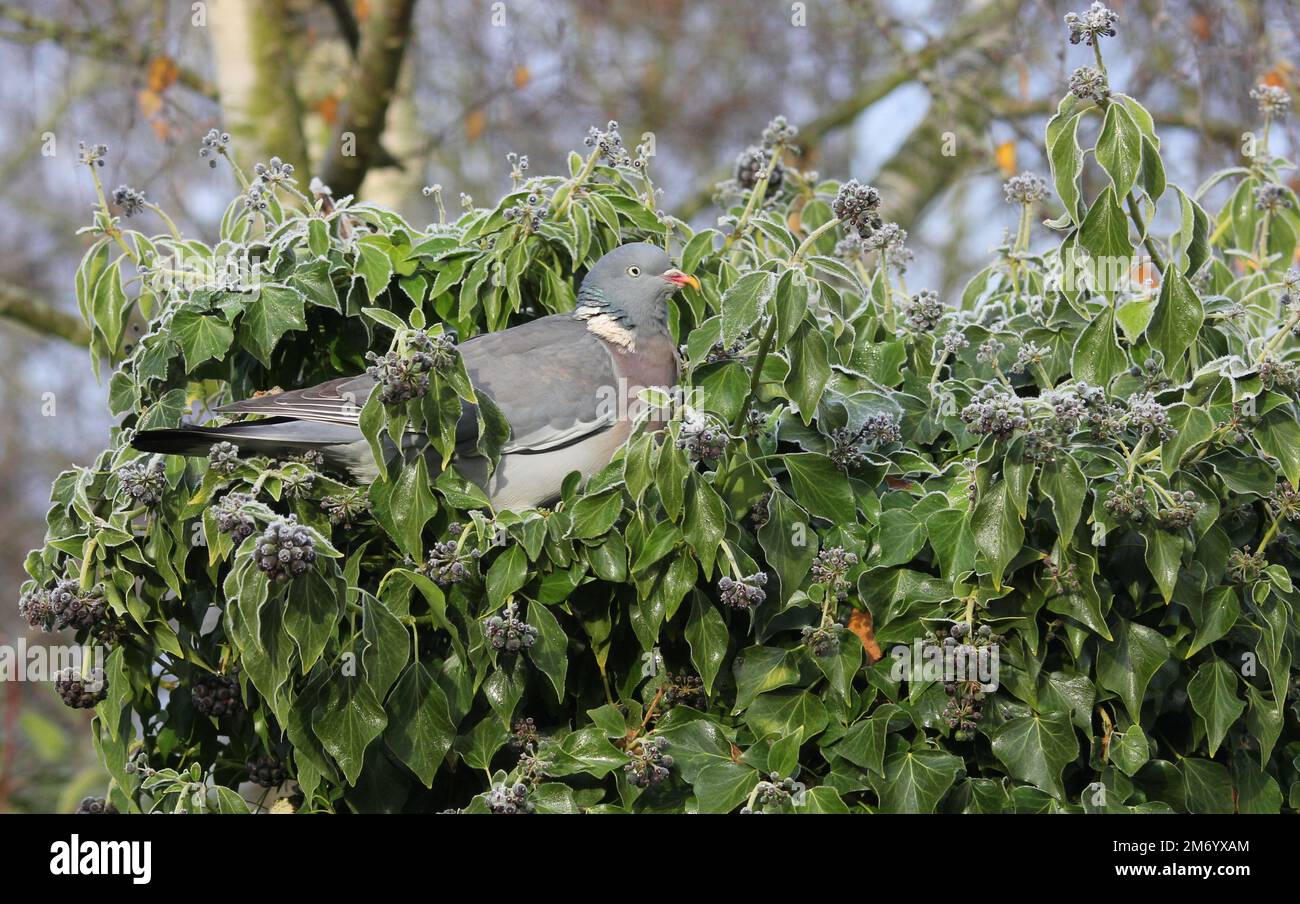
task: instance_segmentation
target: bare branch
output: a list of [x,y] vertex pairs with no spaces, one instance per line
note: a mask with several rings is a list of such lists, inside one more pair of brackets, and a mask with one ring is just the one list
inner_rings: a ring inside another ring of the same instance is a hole
[[384,0],[373,4],[364,26],[355,67],[332,146],[322,168],[321,177],[332,189],[336,197],[357,193],[368,170],[375,165],[385,162],[379,139],[383,132],[389,105],[395,92],[404,52],[411,39],[411,19],[416,0]]
[[357,21],[353,14],[349,0],[325,0],[326,5],[330,8],[336,20],[340,33],[354,56],[356,55],[360,41],[360,33]]
[[[0,38],[21,43],[33,44],[48,41],[57,44],[70,53],[85,55],[100,61],[143,67],[162,53],[141,44],[133,38],[111,35],[100,29],[79,29],[65,23],[39,17],[27,11],[8,4],[0,4],[0,23],[15,24],[21,31],[0,30]],[[187,68],[179,67],[177,82],[208,99],[217,99],[217,87],[202,76]]]
[[0,285],[0,318],[14,321],[44,336],[60,338],[76,345],[87,346],[90,340],[90,333],[80,317],[62,311],[47,304],[33,300],[24,293],[12,287]]

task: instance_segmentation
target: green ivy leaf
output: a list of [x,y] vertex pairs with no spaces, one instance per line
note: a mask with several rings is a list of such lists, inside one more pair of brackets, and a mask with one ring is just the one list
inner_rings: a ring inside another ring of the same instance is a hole
[[990,735],[993,753],[1007,768],[1012,777],[1032,784],[1060,800],[1065,796],[1060,777],[1064,767],[1078,756],[1079,750],[1078,740],[1069,717],[1063,714],[1043,715],[1033,713],[1001,723]]
[[1115,196],[1126,197],[1134,184],[1142,162],[1142,136],[1132,117],[1122,104],[1108,104],[1096,148],[1097,160],[1110,176]]
[[851,524],[857,520],[855,500],[848,479],[827,456],[816,453],[791,453],[782,457],[790,477],[794,495],[807,509],[810,514],[838,524]]
[[199,364],[214,358],[219,358],[227,352],[234,340],[234,330],[219,314],[203,314],[190,309],[180,309],[172,319],[173,332],[180,344],[187,372],[192,372]]
[[533,602],[529,604],[528,615],[529,624],[538,629],[538,639],[528,651],[529,658],[547,677],[554,689],[557,699],[563,700],[568,666],[568,637],[553,613],[544,604]]
[[763,313],[775,289],[776,281],[771,272],[757,271],[742,277],[724,293],[721,302],[722,322],[721,337],[724,345],[729,345],[743,334],[752,330]]
[[928,749],[912,750],[902,749],[890,756],[884,763],[882,776],[868,774],[868,780],[879,797],[881,813],[933,813],[938,803],[953,784],[962,768],[962,761],[956,756],[937,750]]
[[[1113,186],[1108,186],[1095,201],[1081,224],[1078,239],[1079,246],[1087,251],[1098,266],[1119,260],[1132,258],[1133,246],[1129,238],[1129,224]],[[1114,292],[1116,286],[1106,285],[1104,289],[1109,294]]]
[[727,653],[729,637],[726,625],[718,611],[703,594],[696,593],[694,597],[691,614],[686,627],[685,635],[691,651],[691,660],[702,681],[706,694],[712,694],[715,679]]
[[1146,333],[1148,342],[1163,354],[1167,370],[1179,362],[1200,331],[1204,316],[1202,303],[1187,278],[1176,267],[1168,266],[1164,274],[1157,305]]
[[1237,695],[1238,677],[1222,660],[1215,658],[1203,664],[1188,683],[1187,693],[1193,708],[1205,723],[1210,757],[1214,756],[1228,730],[1245,710],[1245,703]]
[[1084,328],[1074,346],[1071,362],[1071,370],[1074,377],[1092,384],[1107,387],[1112,379],[1128,367],[1127,357],[1115,337],[1115,316],[1110,308],[1098,315]]
[[394,755],[411,769],[426,788],[430,787],[440,765],[451,748],[456,737],[456,726],[452,720],[446,696],[423,663],[415,662],[406,667],[388,699],[388,721],[383,740]]
[[1003,481],[985,491],[981,496],[972,515],[971,525],[977,551],[977,558],[987,569],[995,589],[1001,589],[1003,575],[1008,564],[1019,553],[1024,540],[1024,528],[1014,505],[1008,497],[1007,484]]
[[1170,652],[1167,639],[1157,631],[1144,625],[1120,618],[1112,625],[1113,642],[1098,641],[1097,668],[1097,682],[1101,687],[1118,695],[1125,705],[1131,719],[1136,723],[1141,724],[1141,708],[1147,687],[1152,677],[1169,658]]
[[260,290],[256,299],[246,307],[240,320],[239,337],[241,344],[248,348],[262,364],[269,367],[272,352],[285,332],[306,329],[304,296],[298,290],[285,286],[265,285]]

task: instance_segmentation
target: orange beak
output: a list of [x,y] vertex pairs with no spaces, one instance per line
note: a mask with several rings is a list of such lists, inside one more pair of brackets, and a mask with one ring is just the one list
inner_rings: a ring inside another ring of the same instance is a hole
[[700,291],[700,284],[697,278],[678,269],[672,268],[660,275],[662,278],[672,283],[679,288],[686,285],[693,287],[696,291]]

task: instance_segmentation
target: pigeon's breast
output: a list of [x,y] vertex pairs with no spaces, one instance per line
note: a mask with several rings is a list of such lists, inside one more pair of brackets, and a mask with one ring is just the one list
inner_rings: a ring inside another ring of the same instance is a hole
[[[675,346],[667,336],[659,335],[646,336],[642,334],[637,336],[635,350],[611,349],[611,359],[623,392],[626,409],[634,412],[646,404],[641,399],[644,390],[654,387],[669,393],[673,397],[678,379],[678,364]],[[656,412],[649,425],[650,430],[661,428],[670,412]],[[629,429],[622,431],[624,440],[630,432]]]

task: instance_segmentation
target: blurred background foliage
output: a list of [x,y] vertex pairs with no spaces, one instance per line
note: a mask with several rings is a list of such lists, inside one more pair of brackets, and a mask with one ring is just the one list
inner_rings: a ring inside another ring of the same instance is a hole
[[[1048,171],[1040,149],[1043,125],[1072,68],[1088,61],[1071,52],[1060,22],[1075,4],[1037,0],[806,0],[616,0],[22,0],[0,10],[0,245],[0,511],[0,583],[15,602],[26,550],[41,544],[50,480],[71,462],[87,462],[108,438],[104,386],[94,381],[73,299],[72,274],[87,242],[76,230],[89,221],[94,189],[77,169],[77,141],[109,144],[104,182],[131,185],[173,214],[184,234],[211,239],[227,199],[239,190],[227,167],[211,170],[197,154],[202,135],[213,127],[231,132],[233,154],[246,168],[275,154],[295,164],[303,186],[315,174],[335,190],[396,208],[416,224],[437,218],[425,185],[439,184],[452,207],[461,192],[490,201],[509,185],[508,151],[528,155],[532,173],[556,172],[590,125],[617,119],[631,145],[653,132],[663,208],[702,226],[713,223],[712,186],[732,175],[733,160],[778,112],[801,126],[802,166],[877,184],[916,256],[906,279],[949,300],[1014,223],[1015,209],[1001,203],[1001,182],[1020,170]],[[1122,28],[1107,53],[1112,84],[1143,99],[1156,115],[1169,179],[1195,186],[1198,175],[1239,162],[1243,131],[1255,116],[1247,91],[1261,81],[1296,91],[1300,7],[1287,0],[1113,0]],[[100,783],[80,714],[65,710],[43,684],[0,683],[0,811],[69,810]],[[23,628],[13,605],[0,606],[0,644],[13,645]],[[1270,136],[1275,153],[1296,156],[1296,116]]]

